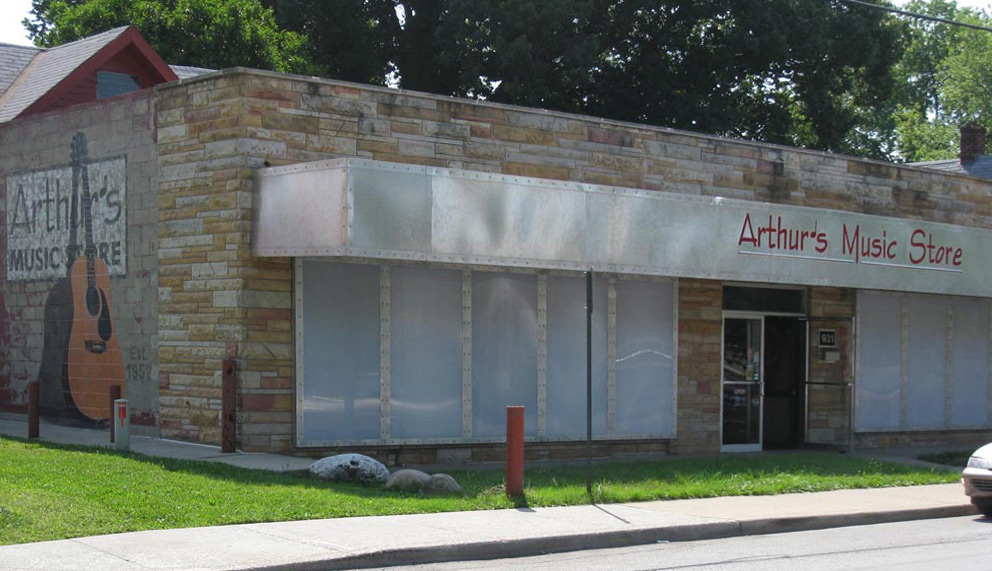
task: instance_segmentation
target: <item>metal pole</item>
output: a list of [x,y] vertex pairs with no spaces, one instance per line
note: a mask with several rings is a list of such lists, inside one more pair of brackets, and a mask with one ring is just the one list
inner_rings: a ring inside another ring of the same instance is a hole
[[523,497],[524,463],[524,406],[506,406],[507,419],[506,454],[506,494],[510,497]]
[[237,386],[236,363],[234,359],[225,359],[222,364],[222,453],[236,453],[236,418]]
[[109,385],[109,407],[111,419],[110,426],[110,442],[115,443],[115,431],[116,423],[113,418],[115,413],[114,402],[122,398],[122,394],[121,385],[117,384]]
[[38,381],[32,381],[27,384],[28,392],[27,398],[28,414],[28,418],[27,435],[29,439],[34,439],[39,438],[39,429],[40,425],[39,414],[39,386]]
[[591,483],[592,459],[592,323],[593,301],[593,273],[591,269],[586,274],[586,377],[586,391],[587,401],[586,405],[587,421],[587,443],[586,482],[587,494],[592,495]]

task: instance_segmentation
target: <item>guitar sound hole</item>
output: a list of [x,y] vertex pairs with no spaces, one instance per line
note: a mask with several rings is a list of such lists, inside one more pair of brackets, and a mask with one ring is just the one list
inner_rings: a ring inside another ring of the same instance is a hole
[[101,296],[99,290],[93,286],[88,286],[85,299],[86,301],[87,310],[90,315],[95,317],[99,314],[101,307]]
[[109,304],[105,293],[104,293],[102,289],[99,291],[100,297],[100,302],[101,308],[100,315],[98,319],[98,334],[103,341],[108,341],[112,334],[112,327],[109,309]]

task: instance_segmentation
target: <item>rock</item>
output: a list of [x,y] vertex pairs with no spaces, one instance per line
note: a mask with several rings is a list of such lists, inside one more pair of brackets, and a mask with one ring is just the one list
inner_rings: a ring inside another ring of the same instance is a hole
[[427,482],[421,488],[420,495],[439,494],[453,494],[462,492],[462,488],[452,476],[442,473],[438,473],[431,476]]
[[418,491],[430,480],[430,476],[422,471],[410,469],[402,469],[392,474],[389,478],[385,485],[386,489],[406,491]]
[[341,482],[384,483],[389,479],[389,471],[383,464],[372,458],[359,454],[341,454],[320,459],[311,464],[309,471],[311,475],[319,479],[330,481]]

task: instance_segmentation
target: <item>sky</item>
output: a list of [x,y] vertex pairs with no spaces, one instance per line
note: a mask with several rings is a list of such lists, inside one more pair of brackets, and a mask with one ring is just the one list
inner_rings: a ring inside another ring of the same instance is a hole
[[[27,17],[31,7],[31,0],[0,0],[0,43],[6,43],[24,45],[31,45],[26,36],[26,32],[21,24],[22,20]],[[984,9],[991,12],[992,0],[956,0],[959,6],[966,6]],[[901,6],[909,0],[895,0],[894,4]]]

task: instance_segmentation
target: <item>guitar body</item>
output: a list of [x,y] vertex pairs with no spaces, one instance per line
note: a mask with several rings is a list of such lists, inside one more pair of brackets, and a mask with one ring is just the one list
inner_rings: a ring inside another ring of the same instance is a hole
[[73,401],[79,412],[90,419],[100,421],[110,419],[109,390],[110,385],[120,385],[123,396],[125,380],[122,354],[111,319],[111,288],[109,271],[103,260],[97,257],[84,256],[74,261],[70,271],[70,280],[73,302],[72,323],[66,359],[68,382]]

